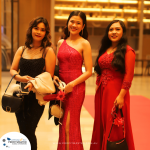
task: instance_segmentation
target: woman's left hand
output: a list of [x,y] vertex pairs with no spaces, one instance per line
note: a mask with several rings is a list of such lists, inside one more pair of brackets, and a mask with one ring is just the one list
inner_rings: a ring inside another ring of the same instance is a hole
[[30,82],[23,88],[26,89],[28,88],[29,91],[31,91],[33,86],[34,85]]
[[115,101],[114,102],[115,105],[118,106],[119,110],[120,109],[123,107],[124,103],[124,97],[122,97],[118,95]]
[[65,94],[69,93],[73,91],[74,84],[71,82],[69,82],[65,87],[65,88],[64,90]]

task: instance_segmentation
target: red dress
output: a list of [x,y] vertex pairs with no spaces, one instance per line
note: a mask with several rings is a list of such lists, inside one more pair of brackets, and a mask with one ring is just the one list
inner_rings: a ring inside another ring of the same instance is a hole
[[[133,49],[129,46],[127,46],[127,48],[125,56],[125,74],[122,74],[114,69],[111,64],[112,61],[114,57],[113,53],[109,54],[108,55],[106,51],[99,59],[98,62],[100,67],[102,71],[102,73],[99,77],[98,75],[97,78],[96,84],[99,86],[96,92],[95,99],[95,116],[93,132],[90,150],[106,150],[107,141],[110,130],[112,124],[112,120],[111,111],[114,104],[114,102],[116,98],[119,94],[121,89],[125,89],[128,91],[127,92],[124,98],[124,102],[123,111],[125,122],[125,135],[129,150],[135,150],[134,145],[132,132],[130,120],[130,99],[129,90],[134,75],[135,53]],[[119,140],[123,138],[123,133],[121,125],[120,127],[114,126],[111,133],[110,138],[111,141],[115,141]]]
[[[65,131],[66,121],[68,113],[69,110],[70,112],[70,117],[69,136],[69,149],[72,150],[83,150],[83,146],[82,141],[80,129],[80,114],[82,105],[84,100],[85,94],[85,82],[82,82],[74,87],[72,92],[66,95],[65,97],[64,108],[65,110],[64,115],[61,121],[62,123],[63,124],[59,126],[59,135],[58,150],[65,150]],[[58,57],[59,63],[59,78],[67,84],[72,81],[79,77],[82,73],[82,69],[83,59],[79,52],[75,49],[69,46],[66,42],[66,40],[64,40],[59,49],[57,57]]]

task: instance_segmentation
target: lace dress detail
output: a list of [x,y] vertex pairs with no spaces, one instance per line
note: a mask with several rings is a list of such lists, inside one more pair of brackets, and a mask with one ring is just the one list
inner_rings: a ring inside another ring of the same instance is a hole
[[[70,113],[70,117],[69,136],[69,149],[72,150],[83,150],[83,146],[82,141],[80,127],[80,113],[82,105],[84,100],[85,94],[85,82],[79,84],[74,87],[72,92],[66,95],[65,99],[64,106],[65,111],[64,116],[61,121],[62,123],[63,124],[59,126],[59,135],[58,150],[65,150],[65,145],[66,147],[65,140],[65,133],[66,121],[68,113],[69,111]],[[61,45],[57,56],[59,61],[59,78],[67,84],[72,81],[79,77],[82,73],[82,68],[83,60],[79,52],[75,49],[71,47],[67,44],[65,40],[64,41]]]
[[131,86],[131,81],[124,81],[122,85],[122,89],[128,90]]
[[112,67],[112,64],[111,64],[114,57],[113,53],[109,54],[108,55],[106,51],[99,59],[98,62],[101,69],[101,73],[102,71],[101,75],[98,75],[97,77],[96,84],[98,85],[102,84],[103,88],[104,87],[107,85],[108,81],[113,80],[115,78],[121,78],[124,76],[119,72],[117,72],[115,68]]

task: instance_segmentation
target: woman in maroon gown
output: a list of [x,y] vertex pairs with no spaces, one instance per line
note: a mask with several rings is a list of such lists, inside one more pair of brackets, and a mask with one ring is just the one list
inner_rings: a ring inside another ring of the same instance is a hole
[[[109,133],[111,128],[112,122],[111,110],[114,105],[118,106],[119,109],[122,108],[125,121],[125,135],[129,150],[135,150],[134,145],[132,132],[130,120],[130,99],[129,90],[134,75],[135,53],[131,47],[127,45],[126,30],[125,26],[123,22],[118,20],[114,20],[107,27],[105,35],[102,40],[102,45],[99,51],[99,54],[96,61],[95,71],[97,72],[96,88],[95,103],[95,116],[93,132],[90,150],[107,150],[107,141]],[[115,141],[119,140],[123,138],[123,134],[122,127],[114,126],[110,135],[110,140]]]
[[[67,21],[66,27],[64,31],[65,36],[64,39],[58,41],[58,56],[57,54],[59,65],[59,75],[60,79],[66,83],[65,92],[64,109],[65,110],[64,115],[62,121],[61,119],[62,124],[59,129],[59,135],[58,150],[83,150],[83,146],[82,141],[80,129],[80,113],[82,105],[84,100],[85,94],[85,80],[91,76],[92,74],[92,66],[91,47],[88,41],[87,40],[88,36],[86,24],[86,17],[84,13],[80,11],[73,11],[70,15]],[[82,74],[82,66],[84,60],[84,62],[85,67],[86,71]],[[59,80],[57,77],[54,77],[54,80]]]

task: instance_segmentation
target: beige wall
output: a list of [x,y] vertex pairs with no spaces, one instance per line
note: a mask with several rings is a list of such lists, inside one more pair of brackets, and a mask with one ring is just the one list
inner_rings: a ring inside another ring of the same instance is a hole
[[[5,1],[6,7],[7,5],[5,12],[6,10],[6,20],[5,24],[6,22],[6,27],[4,28],[8,28],[6,30],[6,35],[9,41],[11,42],[11,1]],[[4,5],[3,4],[3,6],[4,6]],[[4,23],[3,24],[4,26]]]
[[24,44],[25,42],[26,32],[28,28],[29,24],[32,19],[36,17],[41,16],[45,17],[48,21],[50,24],[50,0],[20,0],[19,3],[19,46],[25,45]]

